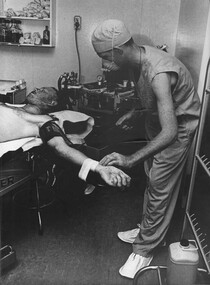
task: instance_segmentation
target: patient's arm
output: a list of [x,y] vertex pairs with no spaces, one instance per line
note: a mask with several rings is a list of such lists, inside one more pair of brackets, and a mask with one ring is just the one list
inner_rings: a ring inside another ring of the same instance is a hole
[[121,170],[112,166],[112,167],[107,166],[105,167],[100,165],[96,162],[92,160],[88,161],[88,157],[79,151],[73,148],[68,146],[64,141],[62,137],[55,137],[51,139],[46,143],[55,151],[55,153],[64,159],[77,165],[81,167],[81,169],[85,167],[85,172],[87,168],[86,168],[85,164],[89,163],[93,163],[95,165],[88,170],[92,170],[98,173],[105,183],[106,183],[111,186],[123,187],[124,186],[129,186],[130,182],[130,177]]
[[68,146],[67,146],[62,137],[54,137],[47,142],[47,143],[55,152],[58,155],[62,158],[75,164],[79,166],[81,166],[86,158],[87,158],[83,153],[75,149]]

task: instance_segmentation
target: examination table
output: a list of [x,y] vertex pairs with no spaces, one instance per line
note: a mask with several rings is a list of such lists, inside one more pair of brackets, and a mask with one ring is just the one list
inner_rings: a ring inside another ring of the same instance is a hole
[[[52,161],[46,158],[47,151],[45,146],[33,147],[24,153],[20,148],[16,149],[16,148],[29,139],[21,139],[14,142],[0,143],[1,151],[5,153],[0,157],[0,229],[0,234],[2,231],[1,227],[2,213],[2,200],[3,196],[9,194],[12,196],[13,202],[15,202],[18,195],[23,191],[30,191],[25,186],[27,182],[32,184],[29,187],[31,191],[35,191],[34,195],[36,200],[33,207],[27,204],[28,209],[36,210],[39,228],[38,233],[43,235],[43,229],[41,213],[41,209],[47,206],[53,202],[53,198],[50,197],[50,202],[44,205],[40,198],[40,194],[41,186],[51,187],[55,184],[56,178],[54,173],[55,165]],[[15,263],[16,259],[15,252],[10,245],[6,245],[1,248],[1,235],[0,237],[1,270],[3,270]],[[10,151],[5,151],[9,147]],[[14,148],[13,145],[17,145]]]

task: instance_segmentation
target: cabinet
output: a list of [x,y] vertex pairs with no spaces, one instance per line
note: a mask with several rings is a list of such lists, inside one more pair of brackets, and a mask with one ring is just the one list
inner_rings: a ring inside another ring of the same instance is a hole
[[[54,47],[55,45],[56,14],[56,0],[18,0],[20,1],[12,0],[0,0],[0,45],[24,46],[33,47]],[[43,32],[46,26],[48,27],[50,34],[49,43],[45,44],[43,42]]]

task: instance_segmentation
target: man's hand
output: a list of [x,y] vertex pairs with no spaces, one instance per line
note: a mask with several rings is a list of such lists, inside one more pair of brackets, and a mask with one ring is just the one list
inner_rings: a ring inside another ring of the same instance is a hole
[[123,116],[119,118],[117,122],[115,123],[117,127],[118,127],[126,131],[131,130],[134,126],[135,123],[142,117],[144,113],[148,112],[148,110],[147,109],[143,109],[139,110],[132,109],[127,113],[123,115]]
[[111,166],[103,166],[99,164],[98,164],[95,170],[95,172],[98,172],[103,180],[109,185],[111,186],[120,187],[129,187],[131,179],[130,177],[121,170],[115,167]]
[[116,126],[117,126],[122,129],[127,131],[132,129],[133,127],[132,123],[132,119],[133,119],[135,115],[135,111],[133,110],[130,111],[124,115],[116,122]]
[[132,166],[130,161],[130,157],[128,156],[123,155],[115,152],[112,153],[107,155],[101,159],[100,164],[104,166],[109,166],[113,165],[118,166],[125,168],[131,168]]

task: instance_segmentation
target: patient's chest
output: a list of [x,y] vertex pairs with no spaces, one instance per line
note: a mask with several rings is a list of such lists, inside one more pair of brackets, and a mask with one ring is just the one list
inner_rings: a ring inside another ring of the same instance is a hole
[[26,137],[35,135],[34,134],[34,126],[35,125],[30,122],[28,122],[22,114],[24,112],[19,112],[16,110],[12,108],[5,107],[4,105],[0,105],[0,142],[8,141],[12,140]]

